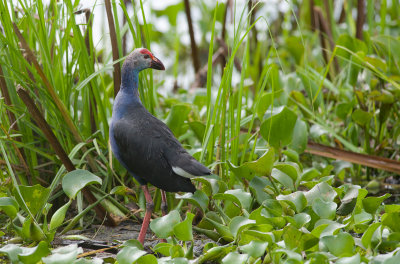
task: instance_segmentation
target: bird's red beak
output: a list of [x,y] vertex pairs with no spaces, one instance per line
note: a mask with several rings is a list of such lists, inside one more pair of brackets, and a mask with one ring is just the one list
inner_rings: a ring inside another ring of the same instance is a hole
[[154,57],[153,58],[150,65],[151,68],[159,70],[165,70],[165,68],[163,64],[158,58]]

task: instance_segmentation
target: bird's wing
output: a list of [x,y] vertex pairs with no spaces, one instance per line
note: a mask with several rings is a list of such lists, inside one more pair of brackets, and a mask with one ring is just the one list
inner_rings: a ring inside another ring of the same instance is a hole
[[168,127],[161,121],[150,114],[142,113],[141,118],[135,118],[134,122],[129,117],[120,120],[114,124],[114,135],[116,142],[120,149],[121,157],[128,166],[134,161],[136,170],[138,167],[146,167],[158,165],[166,169],[171,169],[177,175],[187,178],[198,176],[203,176],[211,174],[210,170],[195,159],[184,149]]

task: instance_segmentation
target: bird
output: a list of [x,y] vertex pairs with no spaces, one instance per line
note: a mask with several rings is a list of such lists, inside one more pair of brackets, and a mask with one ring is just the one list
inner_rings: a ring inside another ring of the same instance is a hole
[[141,186],[146,200],[146,211],[137,241],[143,244],[154,206],[152,198],[148,188],[148,182],[161,190],[163,215],[167,214],[166,192],[189,192],[193,193],[197,190],[190,179],[194,177],[211,175],[211,170],[199,162],[184,149],[167,125],[155,117],[142,105],[139,95],[138,87],[139,79],[139,72],[148,68],[159,70],[165,70],[163,63],[145,48],[136,48],[128,55],[123,64],[121,72],[121,84],[120,89],[114,100],[111,120],[109,128],[109,139],[112,152],[121,165],[126,168],[129,174],[134,177]]

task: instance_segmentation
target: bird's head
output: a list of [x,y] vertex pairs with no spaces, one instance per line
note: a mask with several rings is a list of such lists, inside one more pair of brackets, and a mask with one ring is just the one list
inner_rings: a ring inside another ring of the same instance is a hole
[[151,53],[151,52],[144,48],[137,48],[127,57],[123,65],[123,68],[125,68],[129,70],[129,71],[134,70],[140,71],[149,68],[160,70],[165,70],[165,68],[162,62]]

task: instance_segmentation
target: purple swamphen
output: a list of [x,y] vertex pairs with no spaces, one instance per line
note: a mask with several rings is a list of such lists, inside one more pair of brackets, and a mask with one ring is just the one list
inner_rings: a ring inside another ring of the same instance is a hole
[[138,90],[138,80],[139,72],[145,69],[150,68],[161,70],[165,69],[161,61],[145,48],[137,48],[126,59],[122,68],[122,84],[114,102],[109,137],[112,150],[116,158],[141,185],[146,198],[146,212],[139,235],[138,240],[143,244],[150,220],[154,205],[147,186],[147,182],[161,189],[162,197],[162,209],[164,215],[167,210],[165,192],[195,192],[195,188],[190,179],[192,177],[210,175],[210,170],[195,159],[184,149],[167,126],[147,111],[140,101]]

